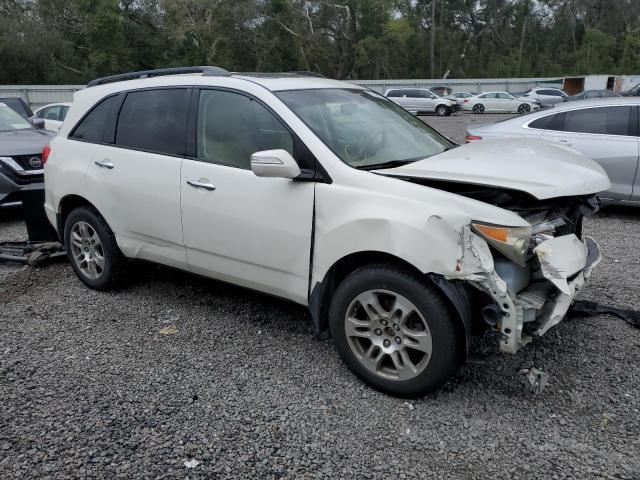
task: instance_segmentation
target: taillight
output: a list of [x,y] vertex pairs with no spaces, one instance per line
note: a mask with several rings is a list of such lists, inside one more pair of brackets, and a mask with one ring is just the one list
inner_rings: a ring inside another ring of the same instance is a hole
[[472,135],[468,134],[465,138],[465,142],[467,143],[471,141],[480,140],[483,138],[481,137],[476,135]]
[[47,160],[51,152],[51,148],[49,144],[48,144],[43,148],[42,155],[42,160],[43,164],[47,162]]

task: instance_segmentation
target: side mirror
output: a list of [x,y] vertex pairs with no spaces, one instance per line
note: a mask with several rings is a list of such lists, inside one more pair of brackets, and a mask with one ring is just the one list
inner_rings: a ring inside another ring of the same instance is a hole
[[31,119],[31,123],[37,128],[40,129],[44,129],[45,127],[45,122],[43,119],[39,118],[36,117],[36,118]]
[[286,150],[280,149],[271,150],[255,152],[251,157],[251,168],[255,175],[261,177],[269,177],[293,179],[297,177],[301,174],[301,170],[293,157]]

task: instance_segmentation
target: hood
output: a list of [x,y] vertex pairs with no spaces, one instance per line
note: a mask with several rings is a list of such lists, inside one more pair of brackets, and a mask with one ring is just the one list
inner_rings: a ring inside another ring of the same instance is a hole
[[55,137],[55,133],[44,130],[34,129],[32,130],[20,130],[0,132],[0,156],[10,156],[21,155],[40,154],[45,146]]
[[541,200],[551,198],[594,194],[610,188],[610,182],[605,172],[598,164],[572,149],[536,140],[514,139],[510,140],[483,140],[473,142],[425,159],[395,168],[375,170],[376,173],[399,177],[422,178],[505,188],[525,192]]

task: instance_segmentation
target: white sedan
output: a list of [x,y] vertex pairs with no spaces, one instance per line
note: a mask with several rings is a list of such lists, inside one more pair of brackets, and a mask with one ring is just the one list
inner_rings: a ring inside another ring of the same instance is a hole
[[44,106],[35,111],[32,118],[40,118],[44,120],[46,130],[52,131],[58,133],[72,103],[52,103]]
[[479,114],[489,112],[512,113],[528,113],[540,109],[540,104],[536,101],[528,98],[516,97],[506,92],[486,92],[463,100],[462,109],[468,111],[472,111]]

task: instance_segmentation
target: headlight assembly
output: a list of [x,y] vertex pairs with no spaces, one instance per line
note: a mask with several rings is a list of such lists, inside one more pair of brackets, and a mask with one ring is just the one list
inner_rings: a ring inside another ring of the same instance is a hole
[[526,257],[532,233],[532,227],[518,227],[498,226],[472,222],[472,229],[492,246],[506,257],[521,266],[526,266]]

